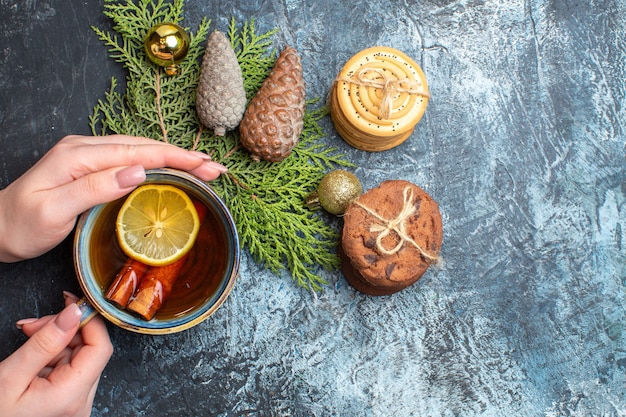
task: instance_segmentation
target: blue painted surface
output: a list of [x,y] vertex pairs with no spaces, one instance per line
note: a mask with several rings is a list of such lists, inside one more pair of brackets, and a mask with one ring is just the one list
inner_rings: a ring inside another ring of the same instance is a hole
[[[146,336],[109,328],[116,351],[101,380],[94,407],[94,416],[267,416],[626,416],[626,249],[626,163],[624,159],[626,107],[626,1],[501,0],[332,2],[317,0],[207,2],[189,0],[186,5],[187,25],[193,27],[206,15],[214,28],[225,30],[232,15],[241,22],[255,16],[260,32],[278,26],[277,47],[289,43],[302,54],[309,96],[326,98],[333,79],[351,55],[374,44],[396,47],[417,60],[427,75],[433,100],[412,137],[396,149],[376,154],[353,150],[337,136],[329,119],[323,121],[328,143],[348,152],[366,189],[386,179],[407,179],[423,187],[439,202],[444,222],[443,268],[430,270],[414,287],[392,296],[375,298],[354,292],[339,272],[326,275],[331,285],[317,296],[297,288],[288,277],[272,276],[244,255],[240,278],[230,298],[210,320],[189,331],[169,336]],[[119,71],[88,26],[108,27],[100,2],[51,1],[1,3],[0,51],[4,64],[0,69],[0,187],[13,180],[65,133],[88,133],[86,116]],[[17,319],[59,310],[61,289],[76,288],[68,243],[41,259],[0,268],[3,289],[0,308],[3,357],[24,341],[12,324]]]

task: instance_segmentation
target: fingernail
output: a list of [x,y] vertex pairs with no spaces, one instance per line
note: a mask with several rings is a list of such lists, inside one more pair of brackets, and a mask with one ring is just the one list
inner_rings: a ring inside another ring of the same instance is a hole
[[68,298],[73,300],[74,301],[78,300],[79,298],[79,297],[72,293],[68,291],[63,291],[63,293],[64,299],[68,299]]
[[120,188],[125,189],[138,186],[140,184],[144,181],[146,177],[145,170],[142,165],[134,165],[121,170],[116,173],[116,177],[118,184]]
[[64,331],[68,331],[78,326],[82,313],[77,304],[73,303],[66,307],[59,313],[55,319],[55,323],[60,329]]
[[21,330],[24,327],[22,326],[30,323],[32,323],[38,320],[37,318],[25,318],[27,319],[22,319],[17,321],[15,324],[17,328]]
[[201,158],[202,159],[207,161],[211,161],[211,157],[207,154],[202,152],[196,151],[189,151],[191,154]]
[[210,167],[217,170],[217,171],[221,173],[225,173],[228,172],[228,168],[225,166],[214,161],[209,161],[205,163],[205,164]]

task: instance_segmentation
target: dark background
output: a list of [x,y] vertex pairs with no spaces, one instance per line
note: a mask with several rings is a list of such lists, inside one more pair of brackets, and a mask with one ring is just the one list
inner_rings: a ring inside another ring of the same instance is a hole
[[[327,275],[330,285],[317,295],[298,288],[289,277],[269,274],[244,254],[240,277],[230,298],[213,317],[193,329],[170,336],[143,336],[108,326],[116,351],[103,374],[94,405],[94,416],[267,416],[469,416],[626,416],[625,249],[626,220],[625,145],[626,1],[499,0],[330,2],[325,0],[187,1],[184,25],[194,30],[203,16],[212,20],[211,27],[225,31],[232,16],[241,22],[254,16],[260,33],[277,27],[276,46],[293,45],[302,54],[308,96],[327,99],[329,87],[344,63],[359,50],[376,45],[396,47],[415,59],[428,76],[432,101],[413,135],[401,146],[379,154],[353,150],[338,137],[329,119],[323,120],[327,143],[346,151],[367,190],[385,179],[407,179],[425,188],[440,204],[444,223],[443,268],[430,270],[414,287],[392,296],[376,298],[362,295],[350,288],[339,271]],[[115,75],[122,82],[124,75],[90,27],[111,28],[101,1],[31,0],[0,2],[0,188],[15,180],[66,134],[89,134],[88,117]],[[60,311],[64,288],[78,292],[68,240],[50,253],[30,261],[0,266],[0,357],[5,358],[25,340],[14,321]]]

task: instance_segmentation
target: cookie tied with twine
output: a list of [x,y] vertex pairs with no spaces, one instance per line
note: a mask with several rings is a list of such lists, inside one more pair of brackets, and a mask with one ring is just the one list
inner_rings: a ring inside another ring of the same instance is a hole
[[378,188],[371,189],[352,203],[343,217],[344,223],[339,253],[342,260],[342,270],[347,280],[353,287],[361,292],[372,295],[386,295],[395,293],[415,283],[424,274],[431,264],[440,263],[439,252],[442,242],[442,223],[438,205],[426,192],[416,185],[404,180],[391,180],[381,183]]
[[338,132],[346,142],[359,149],[369,151],[381,151],[393,148],[406,140],[411,134],[425,112],[430,97],[426,77],[420,66],[401,51],[387,47],[372,47],[359,52],[346,63],[334,81],[330,94],[330,107],[331,117]]

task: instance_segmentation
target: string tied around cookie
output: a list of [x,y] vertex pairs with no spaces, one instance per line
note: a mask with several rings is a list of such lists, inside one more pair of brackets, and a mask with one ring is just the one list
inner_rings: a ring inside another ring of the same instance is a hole
[[[426,97],[430,97],[429,93],[423,90],[420,82],[408,78],[398,79],[388,72],[380,68],[372,68],[364,67],[358,70],[353,77],[338,77],[335,81],[341,81],[362,86],[371,87],[382,90],[382,98],[379,106],[382,119],[388,120],[393,110],[393,101],[398,93],[407,93],[411,95],[420,95]],[[367,75],[370,71],[377,74],[378,78],[368,78]]]
[[[368,207],[364,205],[357,200],[353,203],[361,208],[374,217],[379,220],[380,224],[372,224],[370,227],[370,232],[375,233],[379,233],[376,239],[376,247],[381,254],[388,255],[392,255],[396,253],[407,243],[412,245],[427,259],[434,262],[438,262],[439,258],[428,253],[416,242],[407,234],[405,223],[417,210],[413,202],[414,195],[412,188],[407,186],[403,191],[403,206],[399,214],[394,219],[386,219],[379,215]],[[393,231],[399,236],[400,240],[394,248],[390,249],[385,248],[383,244],[383,239],[389,235]]]

